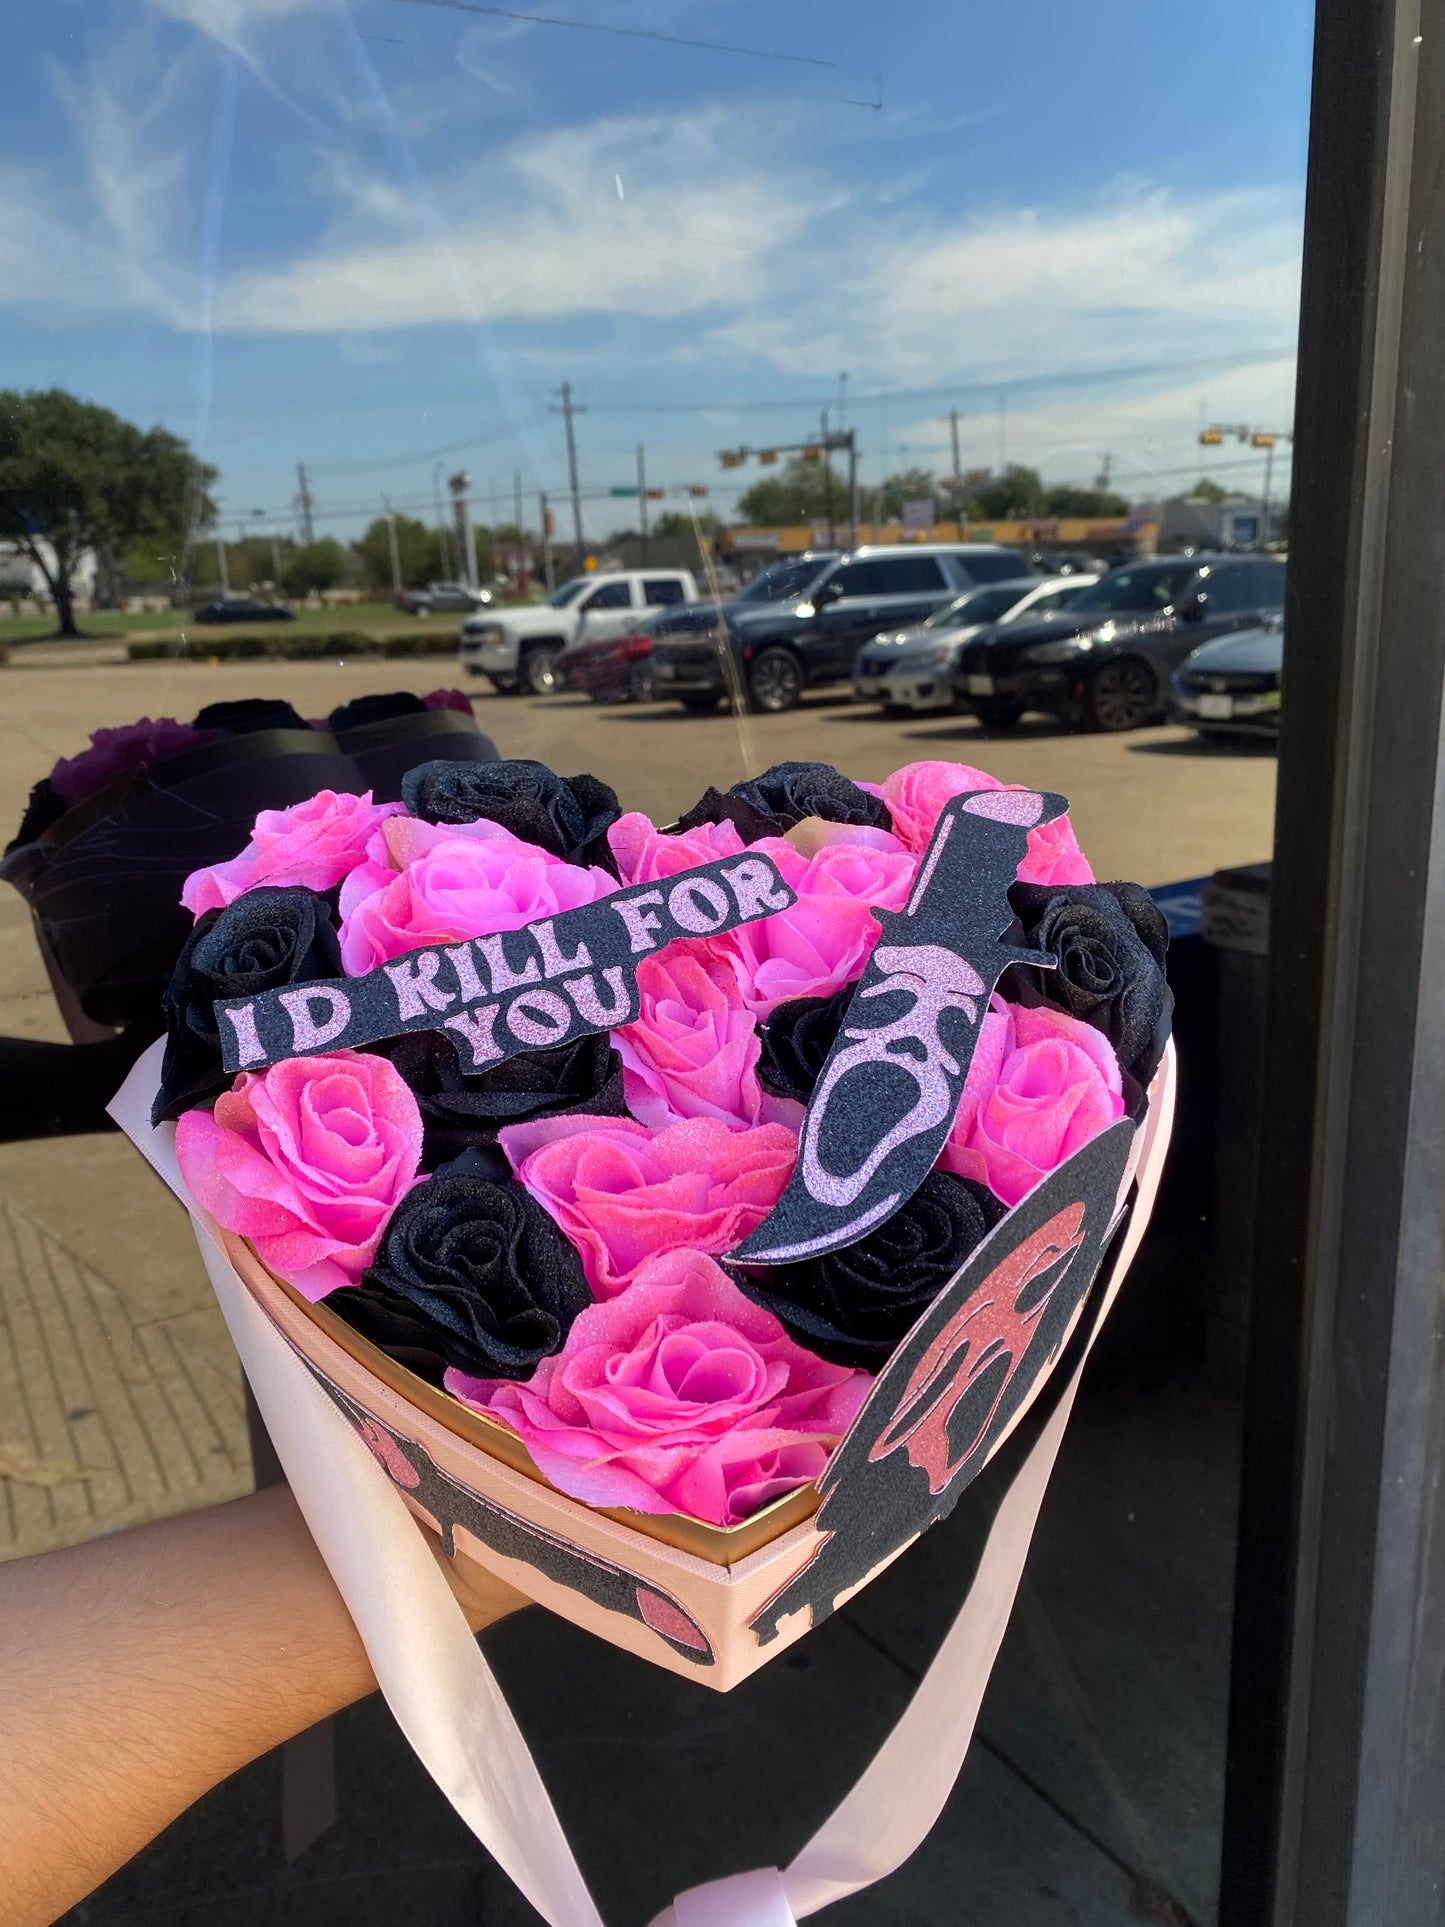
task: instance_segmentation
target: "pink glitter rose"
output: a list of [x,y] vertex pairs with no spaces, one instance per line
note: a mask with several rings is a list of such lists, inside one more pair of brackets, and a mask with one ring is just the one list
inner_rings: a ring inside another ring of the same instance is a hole
[[438,688],[425,695],[422,700],[427,710],[432,711],[451,710],[471,717],[474,713],[471,698],[464,691],[454,688]]
[[746,846],[733,823],[704,824],[673,836],[662,833],[640,812],[631,812],[622,816],[608,828],[608,840],[624,884],[651,881],[721,858],[740,854]]
[[873,1384],[868,1374],[828,1364],[795,1344],[773,1316],[750,1302],[712,1259],[692,1248],[653,1258],[623,1294],[579,1314],[560,1353],[543,1361],[527,1384],[479,1380],[449,1369],[444,1383],[454,1396],[510,1426],[525,1442],[541,1472],[559,1489],[592,1505],[686,1514],[718,1527],[737,1523],[785,1493],[818,1477]]
[[259,1074],[242,1073],[209,1113],[198,1109],[184,1113],[177,1124],[176,1148],[179,1166],[194,1197],[223,1227],[251,1241],[263,1263],[314,1302],[340,1287],[355,1284],[370,1261],[392,1212],[416,1180],[423,1132],[416,1100],[398,1072],[382,1057],[340,1050],[325,1057],[288,1059]]
[[500,836],[447,835],[434,842],[398,873],[372,859],[342,890],[340,944],[344,968],[350,976],[362,974],[397,956],[419,947],[517,929],[530,922],[598,900],[618,888],[616,879],[601,869],[573,866],[503,832]]
[[940,1168],[984,1182],[1005,1204],[1015,1205],[1043,1177],[1124,1114],[1121,1077],[1115,1053],[1104,1035],[1092,1027],[1054,1009],[1003,1004],[996,997],[984,1024],[957,1119],[939,1163]]
[[163,759],[212,741],[215,733],[169,718],[142,718],[132,724],[115,728],[102,728],[90,733],[90,747],[73,758],[61,758],[50,771],[50,786],[69,808],[108,784]]
[[611,1034],[624,1066],[624,1094],[629,1111],[653,1130],[692,1117],[712,1117],[732,1126],[754,1126],[762,1115],[763,1093],[755,1071],[762,1045],[753,1017],[741,1002],[735,975],[724,961],[707,953],[703,945],[674,945],[661,955],[645,958],[638,968],[639,1018]]
[[629,1285],[643,1264],[656,1254],[685,1247],[717,1254],[728,1250],[751,1231],[779,1198],[796,1161],[797,1137],[782,1125],[767,1123],[742,1132],[710,1117],[700,1117],[653,1132],[631,1120],[583,1114],[538,1120],[502,1129],[497,1140],[517,1176],[577,1246],[590,1286],[599,1299],[611,1299]]
[[[917,854],[926,848],[941,809],[953,797],[966,792],[1024,786],[1002,784],[998,779],[971,766],[944,761],[923,761],[900,767],[886,779],[881,791],[892,815],[896,835]],[[1067,816],[1028,832],[1028,852],[1018,868],[1018,880],[1048,885],[1093,883],[1093,873],[1078,844]]]
[[370,790],[359,795],[322,790],[306,801],[283,810],[264,810],[257,816],[250,841],[235,859],[194,872],[186,879],[181,902],[197,917],[208,909],[225,906],[256,885],[300,886],[323,892],[334,887],[364,860],[368,843],[379,824],[402,810],[401,803],[373,804]]
[[875,849],[857,842],[828,843],[807,860],[784,839],[764,839],[753,847],[771,857],[799,899],[792,907],[712,940],[715,952],[732,962],[742,1000],[757,1018],[765,1018],[779,1003],[793,998],[827,996],[859,976],[880,932],[871,912],[874,906],[899,911],[908,899],[917,863],[908,853]]

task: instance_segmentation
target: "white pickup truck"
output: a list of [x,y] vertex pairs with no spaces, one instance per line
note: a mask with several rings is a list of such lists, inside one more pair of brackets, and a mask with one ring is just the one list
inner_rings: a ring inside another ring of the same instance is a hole
[[583,636],[599,639],[626,633],[631,624],[666,607],[700,600],[694,575],[684,570],[655,569],[580,576],[560,586],[545,604],[489,608],[466,618],[459,632],[459,659],[469,674],[486,675],[499,691],[519,690],[538,695],[550,694],[559,686],[556,663],[564,647]]

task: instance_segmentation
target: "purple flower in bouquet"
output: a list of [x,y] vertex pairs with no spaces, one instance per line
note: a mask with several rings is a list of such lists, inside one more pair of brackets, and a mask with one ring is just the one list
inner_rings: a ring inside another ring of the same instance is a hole
[[358,1279],[371,1261],[392,1213],[416,1180],[422,1145],[422,1125],[416,1102],[401,1076],[382,1057],[341,1050],[327,1056],[286,1060],[259,1074],[242,1073],[210,1112],[192,1109],[179,1119],[176,1134],[177,1159],[193,1196],[224,1228],[250,1240],[262,1262],[313,1302]]
[[670,834],[657,829],[646,815],[629,811],[608,828],[608,842],[622,881],[627,884],[656,880],[717,859],[740,854],[747,847],[735,827],[727,821],[699,825],[689,830]]
[[162,759],[200,746],[212,740],[212,732],[169,718],[142,718],[134,723],[114,728],[101,728],[91,733],[90,748],[73,757],[58,760],[49,774],[50,786],[68,808],[113,782]]
[[358,796],[325,790],[289,809],[260,811],[249,842],[236,858],[194,872],[186,879],[181,902],[196,916],[209,909],[223,907],[256,885],[299,886],[322,892],[332,889],[365,859],[368,842],[379,824],[402,809],[400,804],[373,804],[369,790]]
[[560,1353],[543,1360],[527,1384],[496,1383],[449,1370],[444,1383],[456,1397],[508,1425],[526,1444],[539,1468],[558,1488],[592,1505],[621,1506],[649,1513],[682,1512],[716,1526],[730,1526],[822,1473],[829,1455],[857,1414],[873,1382],[865,1373],[827,1364],[792,1341],[775,1318],[749,1301],[711,1258],[694,1249],[680,1249],[653,1259],[623,1294],[580,1313]]

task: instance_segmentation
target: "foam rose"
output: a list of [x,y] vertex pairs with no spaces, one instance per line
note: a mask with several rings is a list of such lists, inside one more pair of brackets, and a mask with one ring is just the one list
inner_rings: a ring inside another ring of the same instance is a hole
[[152,719],[144,717],[132,724],[95,730],[90,736],[90,747],[73,758],[61,758],[51,770],[49,782],[68,808],[110,783],[158,761],[212,741],[212,733],[167,717]]
[[784,839],[767,839],[753,847],[772,857],[799,900],[785,910],[712,940],[715,952],[731,961],[743,1002],[761,1020],[783,1001],[827,996],[858,977],[880,934],[872,909],[902,910],[917,870],[914,856],[852,842],[827,844],[807,859]]
[[1095,1028],[1050,1008],[1002,1005],[997,998],[985,1022],[957,1118],[938,1166],[984,1183],[1008,1206],[1017,1203],[1046,1175],[1124,1114],[1121,1073],[1113,1048]]
[[[925,850],[941,810],[952,797],[969,792],[1024,786],[1006,785],[990,774],[964,764],[933,760],[906,765],[889,775],[881,789],[893,819],[894,832],[915,854]],[[1027,853],[1016,873],[1019,881],[1047,884],[1076,884],[1093,882],[1093,873],[1066,816],[1029,831]]]
[[705,823],[671,835],[661,831],[641,812],[627,812],[608,828],[608,840],[624,884],[655,880],[725,857],[739,854],[747,847],[735,826],[731,822]]
[[655,1129],[689,1118],[710,1117],[740,1128],[759,1123],[764,1095],[756,1075],[761,1043],[753,1017],[740,1000],[735,974],[723,960],[708,955],[704,946],[673,945],[661,955],[644,959],[638,969],[639,1019],[612,1034],[624,1066],[624,1094],[629,1111],[644,1124]]
[[303,887],[323,893],[333,888],[366,859],[367,845],[382,822],[402,810],[399,803],[373,804],[370,790],[358,795],[322,790],[306,801],[283,810],[263,810],[256,818],[251,840],[234,859],[191,873],[182,890],[182,902],[196,917],[211,908],[223,908],[254,886]]
[[394,1209],[416,1180],[422,1145],[421,1118],[414,1098],[401,1077],[383,1057],[341,1050],[328,1056],[286,1060],[259,1074],[241,1073],[211,1112],[186,1112],[177,1124],[176,1151],[182,1173],[195,1200],[225,1228],[251,1241],[263,1263],[313,1302],[340,1287],[355,1284],[370,1262]]
[[505,834],[499,837],[442,836],[398,873],[373,862],[342,892],[341,954],[347,974],[360,975],[403,953],[424,946],[506,931],[595,901],[618,888],[616,879],[599,868],[580,868]]
[[697,1250],[678,1250],[653,1259],[625,1292],[578,1315],[559,1354],[542,1360],[530,1382],[516,1384],[477,1379],[449,1369],[445,1387],[464,1402],[507,1424],[524,1441],[542,1473],[561,1490],[591,1505],[624,1507],[648,1513],[679,1512],[717,1526],[732,1525],[821,1473],[873,1384],[867,1373],[827,1364],[792,1341],[775,1318],[749,1302],[715,1262]]
[[781,1195],[797,1158],[797,1137],[781,1124],[764,1124],[744,1133],[708,1116],[653,1131],[629,1119],[574,1115],[531,1121],[502,1130],[497,1138],[515,1173],[578,1247],[591,1288],[599,1299],[611,1299],[629,1285],[645,1262],[658,1253],[685,1248],[716,1254],[729,1250],[755,1228]]

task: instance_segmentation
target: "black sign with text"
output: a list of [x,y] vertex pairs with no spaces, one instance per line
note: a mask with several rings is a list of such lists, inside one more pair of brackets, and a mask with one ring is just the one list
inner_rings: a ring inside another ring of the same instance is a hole
[[562,1045],[582,1035],[626,1024],[637,1016],[636,970],[641,961],[679,939],[712,937],[790,907],[797,898],[768,857],[752,851],[618,891],[593,903],[510,931],[413,950],[362,976],[314,982],[217,1004],[226,1071],[255,1070],[291,1058],[361,1046],[412,1031],[437,1029],[453,1039],[463,1069],[480,1071],[519,1053]]

